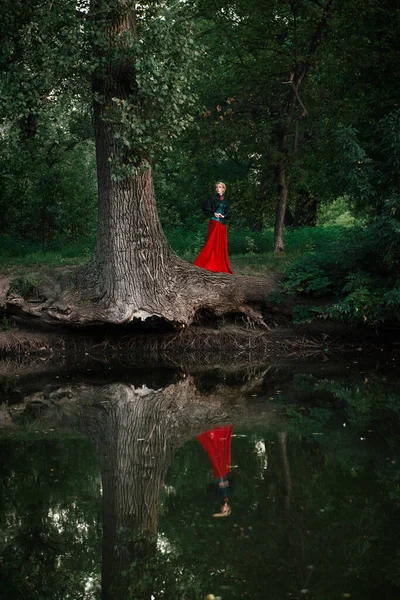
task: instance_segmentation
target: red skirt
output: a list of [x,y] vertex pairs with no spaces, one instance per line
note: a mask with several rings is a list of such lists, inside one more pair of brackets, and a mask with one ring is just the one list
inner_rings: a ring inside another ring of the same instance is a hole
[[211,462],[213,477],[218,478],[224,477],[231,470],[231,445],[233,426],[229,426],[216,428],[203,433],[197,437],[203,448],[207,453]]
[[226,226],[215,220],[210,220],[208,228],[208,233],[206,242],[203,248],[193,264],[197,266],[208,270],[214,272],[232,273],[228,256],[228,243]]

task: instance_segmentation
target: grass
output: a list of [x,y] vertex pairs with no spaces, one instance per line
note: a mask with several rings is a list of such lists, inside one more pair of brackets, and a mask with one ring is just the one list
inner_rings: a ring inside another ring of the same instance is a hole
[[230,256],[230,261],[233,272],[238,275],[261,276],[267,273],[273,273],[279,275],[284,273],[286,269],[294,260],[292,255],[285,254],[285,256],[277,256],[272,252],[259,254],[238,254]]
[[[282,257],[275,255],[273,251],[273,232],[270,228],[259,233],[248,230],[237,231],[232,228],[229,232],[229,253],[232,269],[236,274],[247,275],[261,275],[268,272],[280,275],[284,273],[290,264],[302,257],[305,253],[316,252],[329,252],[330,248],[337,247],[348,228],[337,226],[328,227],[306,227],[294,229],[287,229],[285,233],[285,253]],[[203,230],[176,230],[167,236],[174,250],[184,259],[193,262],[205,241],[206,229],[204,226]]]
[[[273,231],[269,229],[259,232],[229,229],[229,253],[232,267],[235,273],[249,275],[260,275],[267,273],[283,274],[289,265],[308,252],[328,251],[339,244],[344,232],[349,229],[340,226],[320,227],[305,227],[286,231],[285,238],[286,247],[284,256],[276,256],[273,252]],[[93,238],[83,239],[78,242],[69,242],[64,239],[54,240],[46,249],[38,243],[15,239],[8,236],[0,236],[0,268],[3,273],[11,272],[16,275],[29,268],[67,266],[84,264],[90,257],[94,243]],[[177,254],[189,262],[193,262],[203,245],[206,237],[206,223],[196,227],[186,228],[180,227],[165,233],[172,247]]]
[[51,267],[68,266],[83,264],[89,260],[94,244],[94,240],[89,238],[75,242],[68,242],[62,239],[55,240],[45,248],[39,243],[23,240],[9,236],[0,236],[0,268],[4,274],[11,272],[14,274],[21,274],[27,269],[47,266]]

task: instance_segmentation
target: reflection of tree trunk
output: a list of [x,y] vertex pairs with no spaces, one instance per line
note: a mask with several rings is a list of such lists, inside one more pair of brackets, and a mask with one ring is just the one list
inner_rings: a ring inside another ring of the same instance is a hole
[[289,459],[288,456],[288,433],[285,431],[279,433],[280,450],[282,471],[283,475],[284,503],[288,522],[287,529],[287,559],[290,566],[290,570],[294,576],[294,587],[297,589],[305,588],[312,571],[307,571],[306,565],[304,543],[304,530],[300,512],[293,499],[293,490]]
[[[190,376],[157,391],[122,383],[99,385],[81,384],[44,391],[42,397],[37,393],[32,396],[33,401],[48,407],[43,415],[47,425],[66,427],[68,421],[75,427],[78,419],[80,429],[88,435],[97,448],[100,457],[103,486],[103,537],[102,600],[124,600],[129,597],[148,600],[153,590],[153,583],[157,576],[155,556],[160,503],[163,481],[175,450],[188,439],[220,425],[250,422],[270,422],[279,418],[279,410],[264,400],[258,403],[250,402],[249,397],[255,390],[255,383],[251,382],[239,388],[220,385],[216,391],[205,395],[198,390]],[[261,377],[255,382],[261,389],[264,381]]]
[[111,386],[109,402],[103,405],[102,413],[93,418],[93,413],[86,422],[100,455],[103,486],[103,549],[102,572],[102,599],[126,599],[129,593],[144,600],[151,597],[152,580],[143,576],[144,568],[149,566],[155,553],[162,485],[173,454],[173,446],[170,436],[170,414],[164,405],[166,400],[163,394],[126,386]]
[[281,460],[282,467],[284,486],[284,503],[289,516],[292,494],[292,482],[288,457],[287,452],[287,443],[288,435],[286,431],[284,431],[279,433],[279,437]]

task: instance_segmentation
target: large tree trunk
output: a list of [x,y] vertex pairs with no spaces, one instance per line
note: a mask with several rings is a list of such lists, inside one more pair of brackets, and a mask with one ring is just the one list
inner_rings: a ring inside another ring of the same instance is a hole
[[[99,0],[92,0],[89,18],[98,33],[91,49],[97,62],[92,83],[98,181],[98,201],[99,207],[97,243],[92,261],[77,276],[75,290],[65,289],[55,297],[43,294],[47,301],[41,304],[24,302],[21,298],[9,298],[6,303],[19,306],[20,311],[38,315],[44,319],[72,324],[121,323],[148,319],[167,322],[173,326],[184,326],[193,322],[198,312],[205,309],[219,315],[226,313],[243,312],[263,322],[259,308],[276,285],[272,277],[259,278],[239,277],[223,274],[214,274],[185,263],[173,253],[163,233],[157,213],[149,158],[122,115],[128,120],[131,109],[138,119],[146,122],[146,107],[138,92],[132,44],[137,35],[136,4],[130,0],[110,3]],[[125,104],[129,109],[123,114]]]
[[[118,106],[127,101],[138,104],[136,75],[132,57],[127,57],[123,35],[132,40],[137,36],[136,8],[130,2],[111,8],[105,21],[98,21],[104,35],[103,45],[92,47],[100,60],[104,54],[108,62],[106,71],[100,68],[94,72],[92,81],[98,187],[98,223],[97,242],[93,258],[81,276],[80,283],[86,295],[108,310],[110,320],[119,322],[131,319],[134,312],[161,313],[171,287],[168,281],[173,275],[173,265],[178,264],[163,233],[156,209],[151,168],[147,159],[139,149],[130,153],[120,138],[131,133],[118,124]],[[101,0],[92,0],[92,14],[97,22],[96,12],[103,6]],[[115,56],[115,49],[121,52],[121,59]],[[100,20],[105,16],[100,12]]]

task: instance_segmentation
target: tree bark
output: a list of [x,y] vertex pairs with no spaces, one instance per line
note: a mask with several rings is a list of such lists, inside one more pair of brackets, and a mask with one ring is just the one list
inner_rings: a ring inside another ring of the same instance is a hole
[[[291,122],[294,116],[297,96],[295,94],[291,94],[287,101],[285,111],[281,123],[277,125],[275,132],[276,142],[278,150],[278,160],[275,166],[275,182],[277,190],[277,197],[276,214],[274,228],[274,250],[275,254],[284,254],[284,224],[286,212],[288,205],[288,186],[287,173],[288,151],[288,139]],[[300,87],[303,77],[293,77],[292,86]]]

